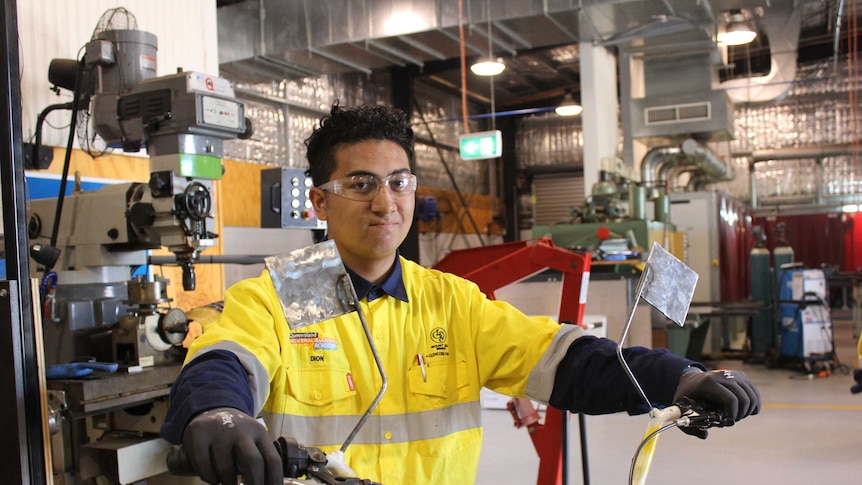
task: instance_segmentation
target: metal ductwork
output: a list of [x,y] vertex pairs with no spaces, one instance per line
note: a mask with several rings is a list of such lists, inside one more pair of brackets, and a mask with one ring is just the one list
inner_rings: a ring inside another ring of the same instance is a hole
[[705,141],[725,141],[733,138],[733,106],[725,90],[713,88],[718,84],[716,68],[712,53],[706,51],[689,54],[682,53],[671,56],[645,56],[642,60],[644,97],[631,99],[631,137],[649,145],[662,145],[679,143],[692,136]]
[[659,168],[670,161],[676,160],[682,153],[682,149],[677,146],[653,147],[644,157],[640,165],[641,175],[641,183],[646,187],[651,188],[657,186],[659,180],[658,175]]
[[[255,0],[228,5],[218,8],[219,62],[225,73],[244,79],[277,80],[354,71],[369,73],[373,70],[393,66],[417,65],[421,68],[427,62],[460,58],[459,15],[457,3],[443,0],[368,0],[361,2],[344,2],[340,0],[296,1],[272,0]],[[519,51],[542,47],[577,43],[578,4],[569,1],[539,0],[517,0],[519,1],[465,2],[465,47],[468,56],[488,55],[489,46],[487,26],[489,17],[493,26],[493,51],[513,56]]]
[[689,167],[696,173],[692,178],[697,176],[705,183],[712,183],[728,179],[728,172],[727,165],[723,162],[706,146],[693,139],[688,138],[678,147],[662,147],[654,148],[648,152],[641,163],[641,182],[648,187],[653,187],[670,179],[672,173],[676,172],[677,176]]
[[[718,83],[718,67],[726,63],[726,47],[716,48],[708,28],[699,32],[702,37],[699,41],[690,32],[660,49],[656,46],[647,49],[635,43],[622,47],[639,67],[634,72],[642,73],[642,79],[631,80],[636,92],[643,92],[642,97],[631,99],[631,137],[652,147],[676,143],[689,136],[701,141],[725,141],[733,139],[733,102],[772,100],[787,92],[791,87],[796,75],[796,59],[800,28],[801,10],[796,2],[775,2],[759,10],[758,23],[768,39],[771,55],[771,72],[766,76]],[[757,10],[743,2],[720,2],[719,10],[746,8]],[[719,17],[712,26],[723,20]]]
[[728,172],[726,164],[719,159],[710,148],[692,139],[688,139],[683,142],[681,146],[683,153],[687,155],[692,164],[696,166],[707,179],[715,182],[727,179]]
[[353,71],[368,73],[374,69],[412,65],[424,68],[425,63],[459,59],[461,51],[460,26],[465,25],[464,46],[468,57],[488,56],[489,46],[494,54],[506,57],[583,42],[617,47],[656,57],[696,52],[719,58],[713,36],[722,9],[763,7],[763,0],[715,0],[711,2],[695,2],[691,0],[641,0],[637,1],[603,0],[580,2],[569,0],[520,0],[464,1],[463,20],[456,2],[449,0],[366,0],[359,2],[336,0],[248,0],[219,7],[217,11],[220,65],[224,75],[237,79],[280,80]]
[[751,102],[763,102],[775,100],[783,96],[792,88],[797,72],[797,51],[799,40],[801,20],[801,10],[792,2],[774,2],[769,8],[769,14],[761,20],[762,28],[768,39],[771,56],[771,63],[770,72],[764,76],[730,80],[720,84],[721,88],[727,91],[729,97],[734,103]]
[[733,157],[748,157],[752,160],[749,162],[751,207],[755,209],[759,207],[755,164],[770,161],[813,159],[817,160],[818,172],[818,187],[816,198],[818,204],[822,203],[822,160],[828,157],[853,156],[854,144],[833,144],[807,147],[792,147],[770,150],[761,150],[753,152],[733,153]]

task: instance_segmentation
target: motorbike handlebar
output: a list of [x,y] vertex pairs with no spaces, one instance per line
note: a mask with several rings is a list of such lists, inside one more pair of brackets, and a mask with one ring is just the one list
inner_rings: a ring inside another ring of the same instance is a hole
[[[336,477],[326,468],[327,460],[326,454],[318,448],[301,446],[295,439],[281,437],[273,443],[282,459],[284,478],[296,478],[305,477],[313,479],[322,484],[337,485],[382,485],[371,480],[349,477]],[[165,461],[170,474],[181,476],[198,476],[185,449],[182,445],[173,445],[169,451]]]

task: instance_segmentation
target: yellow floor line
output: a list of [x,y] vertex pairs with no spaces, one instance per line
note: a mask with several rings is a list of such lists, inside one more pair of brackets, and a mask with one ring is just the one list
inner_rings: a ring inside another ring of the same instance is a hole
[[804,404],[787,404],[765,403],[761,408],[768,409],[818,409],[841,410],[862,410],[862,405],[826,405]]

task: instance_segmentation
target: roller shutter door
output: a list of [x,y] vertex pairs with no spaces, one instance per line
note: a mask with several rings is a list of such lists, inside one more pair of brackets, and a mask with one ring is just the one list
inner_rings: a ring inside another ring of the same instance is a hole
[[553,174],[537,174],[533,176],[534,211],[533,216],[534,225],[551,225],[559,223],[567,223],[572,219],[571,212],[573,208],[581,209],[584,203],[584,180],[582,176],[572,173],[555,173]]

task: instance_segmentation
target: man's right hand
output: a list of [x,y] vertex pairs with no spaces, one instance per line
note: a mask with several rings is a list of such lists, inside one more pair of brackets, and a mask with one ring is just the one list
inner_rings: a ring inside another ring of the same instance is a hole
[[186,427],[183,436],[183,445],[189,457],[189,461],[200,478],[210,484],[237,485],[237,475],[241,474],[246,485],[283,485],[282,461],[265,427],[255,419],[239,410],[232,408],[216,408],[202,413],[192,419]]

